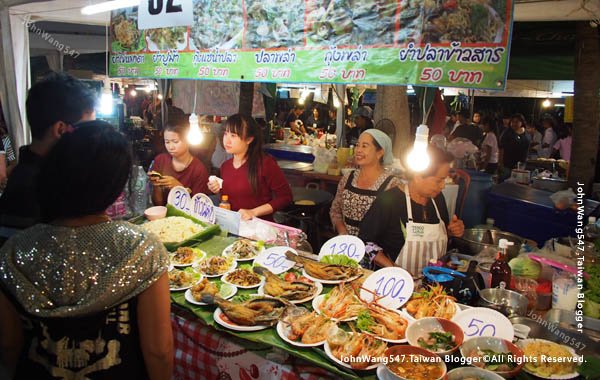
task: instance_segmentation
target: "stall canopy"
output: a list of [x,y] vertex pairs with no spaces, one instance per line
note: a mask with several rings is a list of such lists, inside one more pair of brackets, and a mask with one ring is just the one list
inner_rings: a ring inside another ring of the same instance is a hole
[[[27,26],[32,22],[45,21],[97,25],[108,25],[111,15],[107,13],[90,16],[85,16],[80,13],[81,6],[102,2],[98,0],[62,0],[39,2],[27,0],[0,1],[0,16],[2,35],[2,59],[0,59],[0,97],[13,141],[17,147],[30,142],[30,137],[25,124],[25,95],[30,83],[29,72],[29,49],[30,43]],[[523,1],[517,0],[514,7],[514,21],[540,21],[585,20],[597,19],[600,12],[600,0],[583,1],[579,0]],[[520,62],[515,60],[514,67],[515,77],[522,77],[527,75],[525,70],[517,70],[518,66],[529,69],[533,66],[524,59]],[[87,46],[102,50],[101,42],[94,38]],[[32,38],[31,46],[37,49],[40,42]],[[529,75],[534,75],[540,71],[533,71]],[[66,43],[59,38],[58,44]],[[73,43],[70,48],[77,45]],[[48,41],[44,40],[47,46]]]

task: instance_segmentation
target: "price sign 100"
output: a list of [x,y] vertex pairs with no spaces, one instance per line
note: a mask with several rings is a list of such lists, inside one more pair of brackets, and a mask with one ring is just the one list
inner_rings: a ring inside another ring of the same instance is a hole
[[404,288],[405,284],[405,279],[397,279],[394,277],[389,277],[381,276],[376,282],[376,287],[375,291],[377,295],[385,297],[389,296],[392,298],[397,298],[401,302],[405,300],[405,297],[400,297],[401,293]]

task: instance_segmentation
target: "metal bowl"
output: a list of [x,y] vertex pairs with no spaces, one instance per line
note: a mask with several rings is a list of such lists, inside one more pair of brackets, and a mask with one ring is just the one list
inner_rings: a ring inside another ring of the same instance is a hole
[[528,302],[528,298],[516,292],[499,288],[488,288],[479,291],[480,298],[479,303],[480,306],[491,308],[496,310],[503,314],[509,318],[519,316],[525,316],[527,311]]
[[492,229],[465,229],[463,237],[454,239],[454,245],[461,253],[473,256],[478,254],[485,249],[498,249],[500,239],[506,239],[510,242],[514,242],[514,245],[509,247],[507,251],[509,259],[516,257],[520,251],[521,247],[525,242],[525,239],[517,235]]

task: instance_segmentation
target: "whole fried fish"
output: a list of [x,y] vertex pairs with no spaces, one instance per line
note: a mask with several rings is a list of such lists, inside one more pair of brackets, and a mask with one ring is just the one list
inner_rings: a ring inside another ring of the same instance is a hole
[[340,280],[346,280],[356,276],[362,274],[362,270],[360,268],[334,264],[328,264],[305,258],[288,251],[285,256],[290,260],[294,261],[303,265],[306,272],[313,277],[324,280],[331,280],[335,281]]
[[245,326],[250,326],[265,325],[269,326],[273,325],[277,322],[288,307],[293,306],[288,302],[279,298],[263,297],[257,297],[241,303],[237,303],[225,300],[218,296],[213,296],[206,294],[203,297],[203,302],[210,304],[214,303],[218,305],[226,316],[234,323]]
[[316,289],[315,285],[299,281],[289,282],[283,280],[264,267],[254,267],[254,272],[265,277],[266,279],[264,286],[264,290],[265,294],[276,297],[281,297],[290,300],[301,300],[310,297],[315,293]]

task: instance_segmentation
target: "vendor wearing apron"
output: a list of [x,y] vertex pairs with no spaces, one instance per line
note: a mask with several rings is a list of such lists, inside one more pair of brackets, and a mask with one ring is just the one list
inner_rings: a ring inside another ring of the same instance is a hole
[[445,180],[449,173],[452,156],[430,145],[428,151],[431,161],[430,165],[425,171],[418,173],[407,173],[410,178],[408,182],[387,191],[379,195],[362,221],[359,236],[367,244],[368,250],[375,251],[374,261],[377,266],[399,266],[407,270],[415,277],[420,277],[422,269],[433,259],[437,259],[446,253],[446,248],[449,236],[462,236],[465,224],[454,215],[450,220],[442,191],[445,185]]

